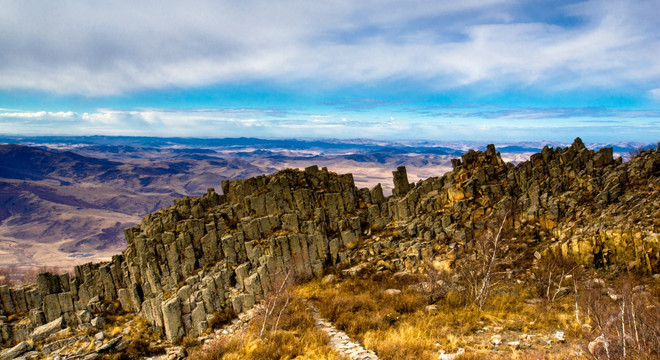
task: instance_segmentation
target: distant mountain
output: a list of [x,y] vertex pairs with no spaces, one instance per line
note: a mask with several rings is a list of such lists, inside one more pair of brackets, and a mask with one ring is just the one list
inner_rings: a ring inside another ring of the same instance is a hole
[[90,176],[94,176],[114,168],[120,164],[106,160],[84,157],[69,151],[61,152],[54,152],[21,145],[11,144],[9,145],[0,145],[0,177],[8,179],[33,180],[43,180],[47,178],[60,178],[81,179]]

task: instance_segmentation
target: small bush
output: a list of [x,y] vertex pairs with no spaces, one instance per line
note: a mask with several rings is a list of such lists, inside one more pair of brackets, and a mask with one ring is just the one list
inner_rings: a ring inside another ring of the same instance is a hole
[[225,309],[215,312],[212,317],[210,321],[209,326],[213,329],[218,329],[223,326],[229,323],[238,316],[237,315],[234,310],[230,307],[226,307]]
[[660,358],[660,301],[650,292],[645,290],[638,280],[630,276],[624,276],[615,281],[612,288],[604,288],[601,284],[595,283],[583,292],[580,300],[583,310],[594,327],[594,334],[590,337],[591,344],[588,348],[592,356],[597,359],[650,358]]
[[160,346],[153,346],[152,343],[147,340],[143,339],[133,339],[125,349],[119,354],[114,358],[117,360],[128,360],[141,359],[145,357],[149,357],[159,355],[164,353],[165,351],[164,347]]

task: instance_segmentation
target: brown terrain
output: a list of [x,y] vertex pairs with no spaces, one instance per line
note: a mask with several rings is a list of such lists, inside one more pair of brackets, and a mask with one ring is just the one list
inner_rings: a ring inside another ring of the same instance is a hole
[[628,162],[613,156],[613,148],[588,149],[578,137],[570,147],[545,147],[520,164],[507,163],[492,144],[483,151],[469,151],[451,160],[452,170],[441,176],[410,183],[405,166],[394,170],[392,196],[385,196],[381,186],[357,188],[352,174],[340,174],[315,166],[283,170],[246,179],[221,181],[222,193],[209,189],[202,196],[184,197],[144,217],[140,223],[125,230],[127,248],[107,262],[78,265],[73,273],[40,273],[34,283],[0,288],[0,331],[5,349],[0,352],[0,358],[140,358],[156,356],[160,359],[277,359],[288,358],[327,359],[648,359],[660,357],[660,235],[660,147],[634,153]]
[[[353,173],[358,187],[372,187],[380,182],[386,195],[392,191],[391,170],[401,165],[407,166],[410,179],[414,181],[443,174],[451,168],[449,155],[411,153],[381,154],[360,154],[347,151],[328,153],[318,149],[274,149],[266,153],[249,146],[236,149],[213,150],[189,148],[180,149],[134,148],[129,146],[107,147],[49,144],[40,148],[17,145],[0,145],[0,266],[12,266],[24,269],[41,266],[68,268],[90,261],[105,261],[126,247],[122,230],[137,223],[144,215],[171,204],[174,199],[184,196],[202,195],[209,187],[219,188],[221,180],[251,177],[287,168],[303,168],[316,163],[338,173]],[[526,154],[510,154],[507,160],[522,160]]]

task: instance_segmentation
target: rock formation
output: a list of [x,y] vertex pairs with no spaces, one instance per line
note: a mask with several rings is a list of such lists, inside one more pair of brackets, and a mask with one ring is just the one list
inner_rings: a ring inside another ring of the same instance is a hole
[[173,343],[187,334],[201,334],[208,328],[213,314],[229,307],[238,313],[251,308],[289,274],[299,280],[322,276],[330,266],[348,267],[367,262],[415,272],[425,259],[451,260],[454,252],[471,241],[485,226],[488,219],[499,212],[514,209],[516,229],[525,236],[520,245],[530,250],[554,251],[594,267],[618,267],[650,273],[660,272],[660,222],[660,149],[647,151],[625,163],[612,159],[612,149],[588,150],[578,138],[569,148],[547,148],[518,165],[504,163],[492,144],[484,151],[470,151],[453,162],[454,171],[410,185],[403,167],[394,172],[395,192],[387,199],[378,185],[373,190],[356,188],[351,174],[340,175],[312,166],[303,171],[286,169],[271,175],[222,182],[222,195],[211,189],[202,197],[178,199],[173,205],[146,216],[141,224],[125,230],[127,248],[107,263],[89,263],[75,268],[75,276],[40,273],[36,284],[12,288],[0,286],[2,343],[16,352],[31,350],[24,341],[37,342],[65,327],[93,326],[102,312],[117,311],[116,301],[123,310],[138,314]]

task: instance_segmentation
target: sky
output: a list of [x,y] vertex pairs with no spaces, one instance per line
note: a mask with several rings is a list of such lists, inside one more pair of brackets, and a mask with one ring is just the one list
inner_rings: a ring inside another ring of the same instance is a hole
[[395,140],[482,141],[570,141],[578,135],[586,142],[658,142],[660,137],[660,0],[528,1],[513,0],[413,1],[296,0],[144,1],[70,1],[0,0],[0,135],[92,135],[296,138],[362,138]]

